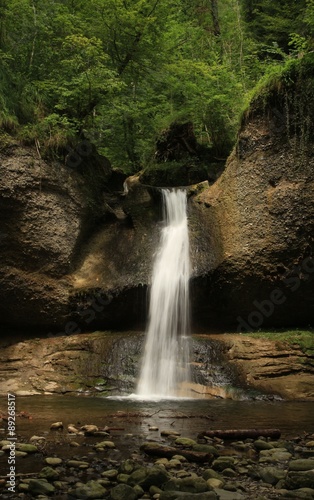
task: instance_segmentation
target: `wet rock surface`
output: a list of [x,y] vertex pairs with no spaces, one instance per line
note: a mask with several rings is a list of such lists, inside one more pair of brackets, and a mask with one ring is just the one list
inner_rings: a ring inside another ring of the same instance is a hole
[[[0,360],[0,395],[12,391],[19,395],[81,393],[112,395],[130,394],[135,390],[143,347],[143,332],[95,332],[91,334],[60,336],[51,334],[45,338],[37,338],[17,341],[4,334],[1,341]],[[313,400],[314,375],[313,368],[308,362],[309,358],[297,347],[270,340],[228,334],[220,335],[196,335],[191,338],[191,362],[192,382],[188,387],[195,397],[217,399],[276,398]],[[51,424],[56,428],[63,427],[62,421]]]

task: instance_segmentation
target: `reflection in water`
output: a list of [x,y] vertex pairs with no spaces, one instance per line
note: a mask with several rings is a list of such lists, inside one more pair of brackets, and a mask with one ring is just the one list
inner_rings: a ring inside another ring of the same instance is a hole
[[[135,413],[142,417],[139,422],[134,422],[130,419],[125,418],[125,431],[133,432],[135,426],[137,431],[148,435],[147,425],[154,425],[166,427],[178,416],[173,427],[188,436],[192,436],[208,427],[214,429],[268,427],[277,426],[286,436],[300,432],[314,432],[314,402],[297,402],[277,401],[273,402],[259,401],[209,400],[181,399],[164,399],[157,401],[151,401],[122,398],[111,399],[105,398],[54,396],[29,396],[27,397],[17,397],[17,411],[28,411],[33,417],[32,421],[23,418],[17,419],[17,433],[48,431],[52,421],[58,421],[62,420],[65,426],[70,423],[79,422],[83,425],[89,423],[104,426],[110,421],[117,419],[116,412]],[[6,403],[5,398],[0,398],[0,407],[4,408]]]

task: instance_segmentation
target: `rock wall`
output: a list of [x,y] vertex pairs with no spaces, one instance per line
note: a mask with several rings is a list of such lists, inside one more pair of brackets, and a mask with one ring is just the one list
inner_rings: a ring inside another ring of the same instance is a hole
[[290,75],[286,84],[279,84],[254,101],[242,124],[239,134],[237,146],[228,161],[225,171],[215,184],[196,195],[194,201],[206,232],[218,235],[214,248],[216,255],[214,263],[195,284],[194,303],[195,319],[209,326],[246,330],[272,326],[279,327],[314,324],[314,297],[313,290],[314,264],[314,170],[313,121],[314,93],[311,67],[310,73]]
[[[145,187],[138,182],[133,183],[126,197],[122,192],[123,175],[113,173],[108,162],[97,155],[93,149],[74,167],[43,161],[36,150],[24,147],[9,138],[0,139],[0,323],[15,328],[39,329],[46,333],[53,329],[69,334],[108,328],[128,328],[144,324],[147,314],[147,292],[160,229],[161,211],[158,190]],[[255,100],[243,121],[236,148],[229,159],[224,173],[210,186],[207,181],[189,188],[189,220],[191,240],[192,275],[192,315],[194,328],[243,330],[313,324],[314,298],[312,280],[314,273],[313,249],[314,245],[314,160],[313,123],[314,109],[313,70],[311,66],[307,71],[291,73],[280,85],[270,87],[265,94]]]

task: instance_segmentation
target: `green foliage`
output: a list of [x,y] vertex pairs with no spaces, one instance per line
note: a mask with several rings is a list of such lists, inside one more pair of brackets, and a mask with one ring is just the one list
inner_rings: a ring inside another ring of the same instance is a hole
[[0,127],[17,134],[28,143],[38,142],[42,150],[62,151],[67,142],[83,133],[95,143],[99,151],[107,155],[115,167],[123,167],[126,171],[137,171],[152,160],[157,137],[175,121],[192,121],[199,144],[211,149],[214,156],[222,158],[228,155],[235,141],[241,111],[250,98],[252,90],[261,77],[272,78],[287,61],[297,58],[313,49],[314,19],[314,0],[303,0],[299,2],[263,0],[226,0],[222,2],[198,0],[191,2],[184,0],[93,0],[86,2],[78,0],[0,0]]
[[305,354],[310,355],[314,355],[314,330],[287,330],[289,331],[271,332],[263,332],[244,334],[247,336],[258,338],[263,338],[271,340],[276,341],[296,347],[300,348]]

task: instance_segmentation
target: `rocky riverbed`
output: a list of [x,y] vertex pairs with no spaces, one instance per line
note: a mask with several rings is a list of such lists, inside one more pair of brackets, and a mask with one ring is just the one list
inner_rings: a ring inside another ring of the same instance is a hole
[[[38,435],[19,436],[15,445],[16,471],[14,492],[8,490],[10,477],[3,473],[0,479],[0,493],[2,499],[41,499],[57,498],[61,500],[90,499],[135,500],[139,498],[166,500],[188,499],[203,500],[299,499],[314,500],[314,434],[304,432],[294,437],[276,439],[259,436],[253,438],[226,440],[216,437],[208,437],[196,432],[194,438],[182,436],[170,423],[167,428],[153,426],[140,436],[130,433],[127,424],[132,415],[121,412],[115,416],[115,427],[110,426],[100,427],[87,422],[82,425],[65,425],[61,422],[55,422]],[[13,444],[4,438],[0,443],[1,448],[0,455],[1,464],[8,463]],[[123,425],[123,433],[117,437],[115,432]],[[132,417],[140,420],[146,416],[138,414]]]

